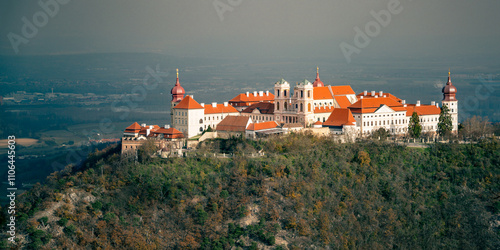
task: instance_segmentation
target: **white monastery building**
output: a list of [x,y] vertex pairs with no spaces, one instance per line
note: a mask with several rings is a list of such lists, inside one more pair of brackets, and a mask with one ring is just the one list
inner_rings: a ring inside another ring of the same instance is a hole
[[[191,138],[201,134],[208,129],[237,132],[252,137],[266,132],[275,133],[281,128],[291,127],[308,128],[328,127],[333,134],[343,134],[348,133],[355,136],[366,136],[381,128],[388,130],[391,134],[400,135],[407,133],[408,124],[411,117],[414,112],[418,114],[423,132],[436,133],[441,109],[436,101],[426,105],[419,102],[415,104],[409,104],[393,95],[382,91],[366,91],[356,94],[349,85],[339,86],[326,85],[320,80],[318,68],[314,83],[304,80],[292,87],[286,80],[282,79],[274,83],[274,94],[267,91],[259,91],[242,93],[227,102],[206,104],[197,102],[193,96],[185,96],[185,89],[180,85],[178,70],[176,82],[171,91],[172,96],[171,107],[171,127],[181,132],[185,138]],[[458,102],[456,98],[456,87],[452,84],[449,72],[448,81],[442,90],[443,96],[442,105],[448,105],[453,125],[453,132],[458,131]],[[127,137],[132,136],[129,131],[125,131]]]

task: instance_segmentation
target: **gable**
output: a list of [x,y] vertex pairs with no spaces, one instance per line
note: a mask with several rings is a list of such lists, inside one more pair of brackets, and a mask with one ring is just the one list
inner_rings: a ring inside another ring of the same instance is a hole
[[382,105],[377,109],[376,109],[374,113],[394,113],[395,111],[388,106],[384,104]]

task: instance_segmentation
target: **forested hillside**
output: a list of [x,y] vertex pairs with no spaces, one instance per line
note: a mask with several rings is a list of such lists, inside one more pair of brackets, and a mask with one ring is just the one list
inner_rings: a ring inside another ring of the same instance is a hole
[[[18,198],[18,245],[29,248],[186,249],[288,249],[323,248],[382,249],[391,248],[416,249],[500,249],[500,143],[495,140],[466,145],[450,144],[436,144],[428,148],[410,148],[388,143],[367,141],[350,144],[339,144],[327,138],[293,134],[261,141],[249,141],[241,139],[207,141],[185,158],[162,159],[149,157],[150,144],[141,148],[138,159],[120,157],[119,148],[110,148],[92,154],[80,169],[67,169],[49,177],[45,184],[36,186]],[[214,153],[233,153],[231,158],[215,158]],[[264,156],[252,157],[258,151],[265,152]],[[3,246],[8,244],[4,234]]]

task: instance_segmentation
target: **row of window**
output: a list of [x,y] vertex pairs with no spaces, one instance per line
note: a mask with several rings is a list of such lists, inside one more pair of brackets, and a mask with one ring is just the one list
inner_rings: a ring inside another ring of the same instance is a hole
[[[299,109],[299,104],[297,104],[295,105],[295,109],[299,110],[300,112],[304,112],[303,109],[303,105],[304,104],[300,103],[300,107]],[[280,111],[280,102],[276,102],[276,110]],[[288,109],[288,104],[286,101],[284,104],[284,111],[287,111]],[[310,103],[308,105],[308,112],[311,112],[312,111],[312,107]]]
[[[396,120],[387,120],[387,123],[386,120],[380,121],[373,121],[363,122],[363,126],[375,126],[392,125],[399,125],[404,124],[406,123],[406,119],[400,119]],[[395,121],[397,122],[394,122]]]
[[179,116],[187,116],[187,111],[176,111],[175,114]]
[[270,118],[272,117],[267,116],[263,116],[253,115],[249,117],[253,118],[252,119],[252,120],[257,121],[269,121],[271,120]]
[[[389,115],[390,114],[384,115],[386,114],[382,115],[363,115],[363,118],[367,118],[386,117],[401,116],[403,116],[406,114],[402,113],[395,113],[397,114],[393,114]],[[357,117],[358,118],[360,118],[359,114]]]

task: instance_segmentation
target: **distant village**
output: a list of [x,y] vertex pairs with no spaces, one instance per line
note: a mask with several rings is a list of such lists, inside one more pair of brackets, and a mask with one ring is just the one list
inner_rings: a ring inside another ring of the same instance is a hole
[[[134,123],[125,129],[122,139],[122,153],[134,152],[146,141],[153,140],[160,150],[160,154],[164,157],[181,154],[183,147],[191,147],[204,140],[212,138],[225,138],[234,137],[259,138],[278,134],[286,134],[291,132],[308,131],[315,134],[327,136],[335,136],[343,140],[352,140],[356,138],[369,136],[380,129],[384,129],[394,136],[406,135],[410,119],[415,112],[418,116],[423,133],[435,134],[438,128],[439,117],[441,110],[439,102],[409,104],[392,94],[381,91],[364,91],[356,94],[349,85],[337,86],[323,84],[317,67],[315,79],[312,83],[306,79],[292,87],[285,79],[281,79],[274,84],[274,92],[258,91],[242,93],[223,103],[198,103],[192,95],[185,96],[185,91],[180,82],[178,70],[175,84],[171,90],[172,97],[170,111],[171,125],[154,125]],[[456,133],[458,129],[458,102],[456,98],[457,88],[451,83],[451,75],[448,71],[448,80],[442,91],[441,107],[447,105],[452,121],[452,132]]]

